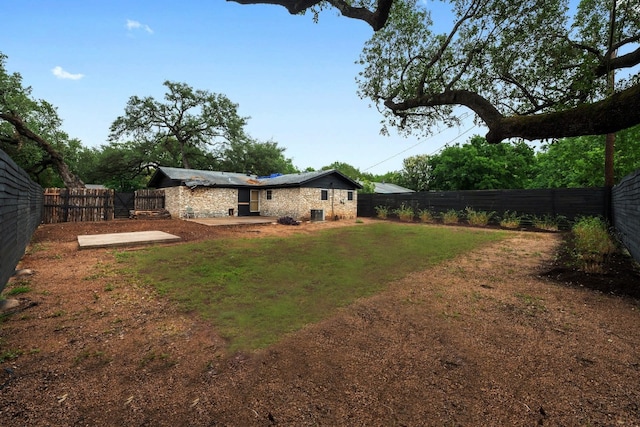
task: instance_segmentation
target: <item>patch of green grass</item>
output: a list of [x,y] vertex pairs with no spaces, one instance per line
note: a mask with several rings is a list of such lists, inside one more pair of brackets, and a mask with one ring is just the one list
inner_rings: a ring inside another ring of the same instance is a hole
[[355,300],[384,290],[388,283],[411,272],[423,270],[439,262],[504,237],[507,233],[411,226],[395,223],[377,223],[372,225],[333,229],[311,236],[298,235],[285,238],[237,239],[219,239],[205,242],[137,250],[124,267],[134,269],[161,294],[177,302],[183,310],[196,312],[213,323],[229,341],[230,350],[249,350],[268,346],[284,335],[331,315],[339,307],[346,306]]
[[25,254],[29,254],[30,255],[46,250],[46,248],[43,244],[39,243],[33,243],[28,245],[25,251]]
[[168,353],[164,353],[158,354],[153,351],[149,351],[140,361],[140,366],[143,367],[147,366],[154,362],[158,362],[161,364],[168,366],[172,366],[176,364],[176,362],[172,361]]
[[78,365],[82,362],[87,360],[91,360],[94,364],[99,365],[103,365],[108,364],[111,360],[104,351],[100,350],[82,350],[74,359],[74,365]]
[[61,317],[67,314],[66,313],[64,310],[57,310],[50,316],[53,317]]
[[522,293],[516,293],[515,296],[521,300],[526,306],[529,314],[533,314],[533,312],[546,312],[546,307],[542,298]]
[[24,285],[21,285],[14,287],[6,292],[5,295],[8,296],[13,296],[30,292],[31,290],[32,289],[28,286]]
[[17,349],[13,350],[9,349],[4,351],[0,353],[0,363],[4,363],[6,361],[13,360],[17,358],[24,353],[22,352],[24,351]]

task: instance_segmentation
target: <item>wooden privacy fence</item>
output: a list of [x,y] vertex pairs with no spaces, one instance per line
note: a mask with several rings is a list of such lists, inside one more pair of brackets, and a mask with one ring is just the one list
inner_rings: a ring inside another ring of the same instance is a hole
[[[44,193],[43,203],[44,207],[43,223],[75,222],[90,221],[104,221],[113,220],[115,216],[115,191],[108,189],[62,188],[47,188]],[[158,210],[164,208],[164,190],[139,190],[134,193],[130,193],[130,196],[135,198],[133,209],[147,211]],[[120,199],[127,193],[118,193]],[[128,217],[126,211],[124,217]]]
[[43,222],[48,223],[71,222],[94,221],[112,220],[114,216],[113,190],[105,189],[65,188],[46,188],[44,194],[44,209]]
[[135,191],[135,210],[159,210],[165,208],[165,199],[164,190],[145,189]]
[[392,210],[403,206],[411,207],[415,210],[426,209],[438,213],[445,212],[452,209],[460,211],[468,207],[478,211],[496,212],[499,216],[507,211],[516,212],[520,215],[533,215],[541,217],[547,215],[555,217],[561,216],[570,221],[579,216],[599,216],[606,217],[606,193],[604,188],[572,188],[568,189],[490,190],[456,191],[433,191],[410,193],[386,194],[358,194],[358,216],[369,217],[376,216],[375,207],[384,206]]
[[0,294],[13,274],[16,266],[23,255],[33,233],[40,223],[42,214],[42,188],[30,179],[27,173],[15,164],[4,151],[0,150]]
[[640,169],[635,172],[622,179],[620,183],[613,188],[612,193],[612,209],[613,223],[620,239],[625,245],[636,261],[640,262]]

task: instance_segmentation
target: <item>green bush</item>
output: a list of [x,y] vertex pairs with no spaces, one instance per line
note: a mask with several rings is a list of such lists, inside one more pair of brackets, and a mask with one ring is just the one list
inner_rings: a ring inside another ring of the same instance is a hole
[[403,204],[401,207],[394,210],[393,213],[396,214],[401,221],[409,222],[413,221],[415,214],[413,209],[411,206],[407,206]]
[[447,211],[442,215],[443,223],[446,224],[458,224],[460,219],[460,215],[459,212],[453,209],[451,209]]
[[491,218],[494,214],[494,212],[476,211],[469,207],[465,208],[467,220],[470,225],[477,226],[486,226]]
[[575,254],[579,268],[586,272],[595,273],[602,273],[604,264],[608,256],[616,251],[616,246],[608,230],[607,224],[601,219],[597,217],[582,217],[573,225],[572,230],[575,248]]
[[500,221],[500,224],[502,227],[514,229],[520,227],[521,222],[522,220],[522,216],[520,216],[515,212],[505,211]]
[[389,214],[389,208],[386,206],[377,206],[374,208],[375,210],[378,218],[384,219],[387,219]]

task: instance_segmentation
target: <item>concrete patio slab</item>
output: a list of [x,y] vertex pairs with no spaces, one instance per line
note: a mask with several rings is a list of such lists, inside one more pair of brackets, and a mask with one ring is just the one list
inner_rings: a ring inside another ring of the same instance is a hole
[[225,217],[203,218],[184,219],[184,220],[210,226],[239,225],[244,225],[267,224],[277,222],[278,218],[274,217],[254,216],[243,216],[241,217]]
[[172,242],[179,241],[181,237],[160,231],[144,231],[140,232],[113,233],[109,234],[85,235],[78,236],[79,249],[97,248],[138,245],[144,244]]

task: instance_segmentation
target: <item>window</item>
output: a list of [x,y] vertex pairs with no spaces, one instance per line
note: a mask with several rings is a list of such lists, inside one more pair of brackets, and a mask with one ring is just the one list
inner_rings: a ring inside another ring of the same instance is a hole
[[353,199],[353,191],[348,191],[347,195],[347,199],[350,201],[354,200]]
[[267,190],[266,193],[266,199],[268,200],[272,200],[272,190]]
[[321,200],[328,200],[328,190],[321,190]]

